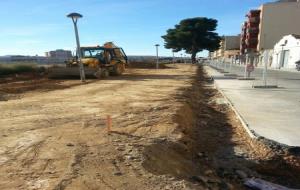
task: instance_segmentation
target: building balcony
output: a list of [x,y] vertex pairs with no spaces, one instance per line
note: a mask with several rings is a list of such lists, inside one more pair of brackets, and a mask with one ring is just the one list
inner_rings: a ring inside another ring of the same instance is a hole
[[261,11],[259,10],[252,10],[245,16],[250,17],[260,17],[260,15]]
[[259,23],[248,22],[247,25],[247,29],[252,28],[258,28],[259,27]]
[[259,28],[257,27],[258,28],[255,27],[251,27],[253,28],[248,28],[246,32],[247,34],[251,33],[249,34],[258,34],[259,32]]
[[246,39],[251,39],[249,40],[253,39],[257,39],[258,38],[258,34],[254,33],[249,33],[246,35]]
[[260,22],[260,18],[258,17],[249,17],[248,20],[249,22],[254,23],[259,23]]
[[257,45],[258,43],[258,39],[256,38],[249,38],[251,39],[246,39],[245,41],[247,45],[247,46],[252,45]]

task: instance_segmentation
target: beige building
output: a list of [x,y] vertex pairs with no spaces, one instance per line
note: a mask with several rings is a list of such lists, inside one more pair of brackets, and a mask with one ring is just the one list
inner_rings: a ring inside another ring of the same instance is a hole
[[287,1],[282,1],[273,3],[269,3],[265,4],[260,7],[261,13],[261,21],[259,26],[259,30],[257,51],[268,49],[273,49],[274,46],[283,36],[295,33],[297,34],[300,33],[300,24],[297,23],[297,19],[300,19],[300,1],[295,0],[293,1],[289,1],[285,0]]
[[238,50],[240,46],[240,40],[241,36],[239,35],[235,36],[224,36],[224,49],[227,50]]
[[224,36],[221,41],[220,44],[220,48],[216,51],[215,52],[214,51],[213,58],[231,58],[235,56],[239,55],[240,51],[240,35],[236,35],[238,36]]
[[247,16],[247,20],[243,24],[242,28],[241,47],[241,54],[252,52],[260,52],[266,50],[273,49],[274,46],[283,36],[291,34],[296,34],[300,33],[300,24],[297,24],[297,19],[300,19],[300,0],[282,0],[274,2],[268,3],[261,5],[258,9],[254,10],[250,10]]

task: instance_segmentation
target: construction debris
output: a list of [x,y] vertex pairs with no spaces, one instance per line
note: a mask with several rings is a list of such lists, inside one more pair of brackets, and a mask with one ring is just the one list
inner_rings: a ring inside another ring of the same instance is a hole
[[296,189],[292,189],[279,185],[273,183],[260,179],[248,179],[247,181],[246,179],[245,185],[250,188],[257,190],[298,190]]

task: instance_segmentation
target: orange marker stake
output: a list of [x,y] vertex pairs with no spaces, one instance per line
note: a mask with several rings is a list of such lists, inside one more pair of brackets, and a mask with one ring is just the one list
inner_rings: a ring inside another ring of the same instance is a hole
[[110,133],[111,131],[112,123],[112,119],[110,115],[107,115],[107,132]]

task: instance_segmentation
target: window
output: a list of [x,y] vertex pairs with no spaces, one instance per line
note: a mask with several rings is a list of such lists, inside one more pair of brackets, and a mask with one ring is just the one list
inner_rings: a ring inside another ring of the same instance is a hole
[[115,48],[113,52],[114,52],[114,56],[118,58],[121,58],[126,57],[122,49],[116,48]]
[[104,57],[104,50],[102,49],[86,49],[85,51],[84,49],[83,56],[86,57],[95,58],[99,58]]

